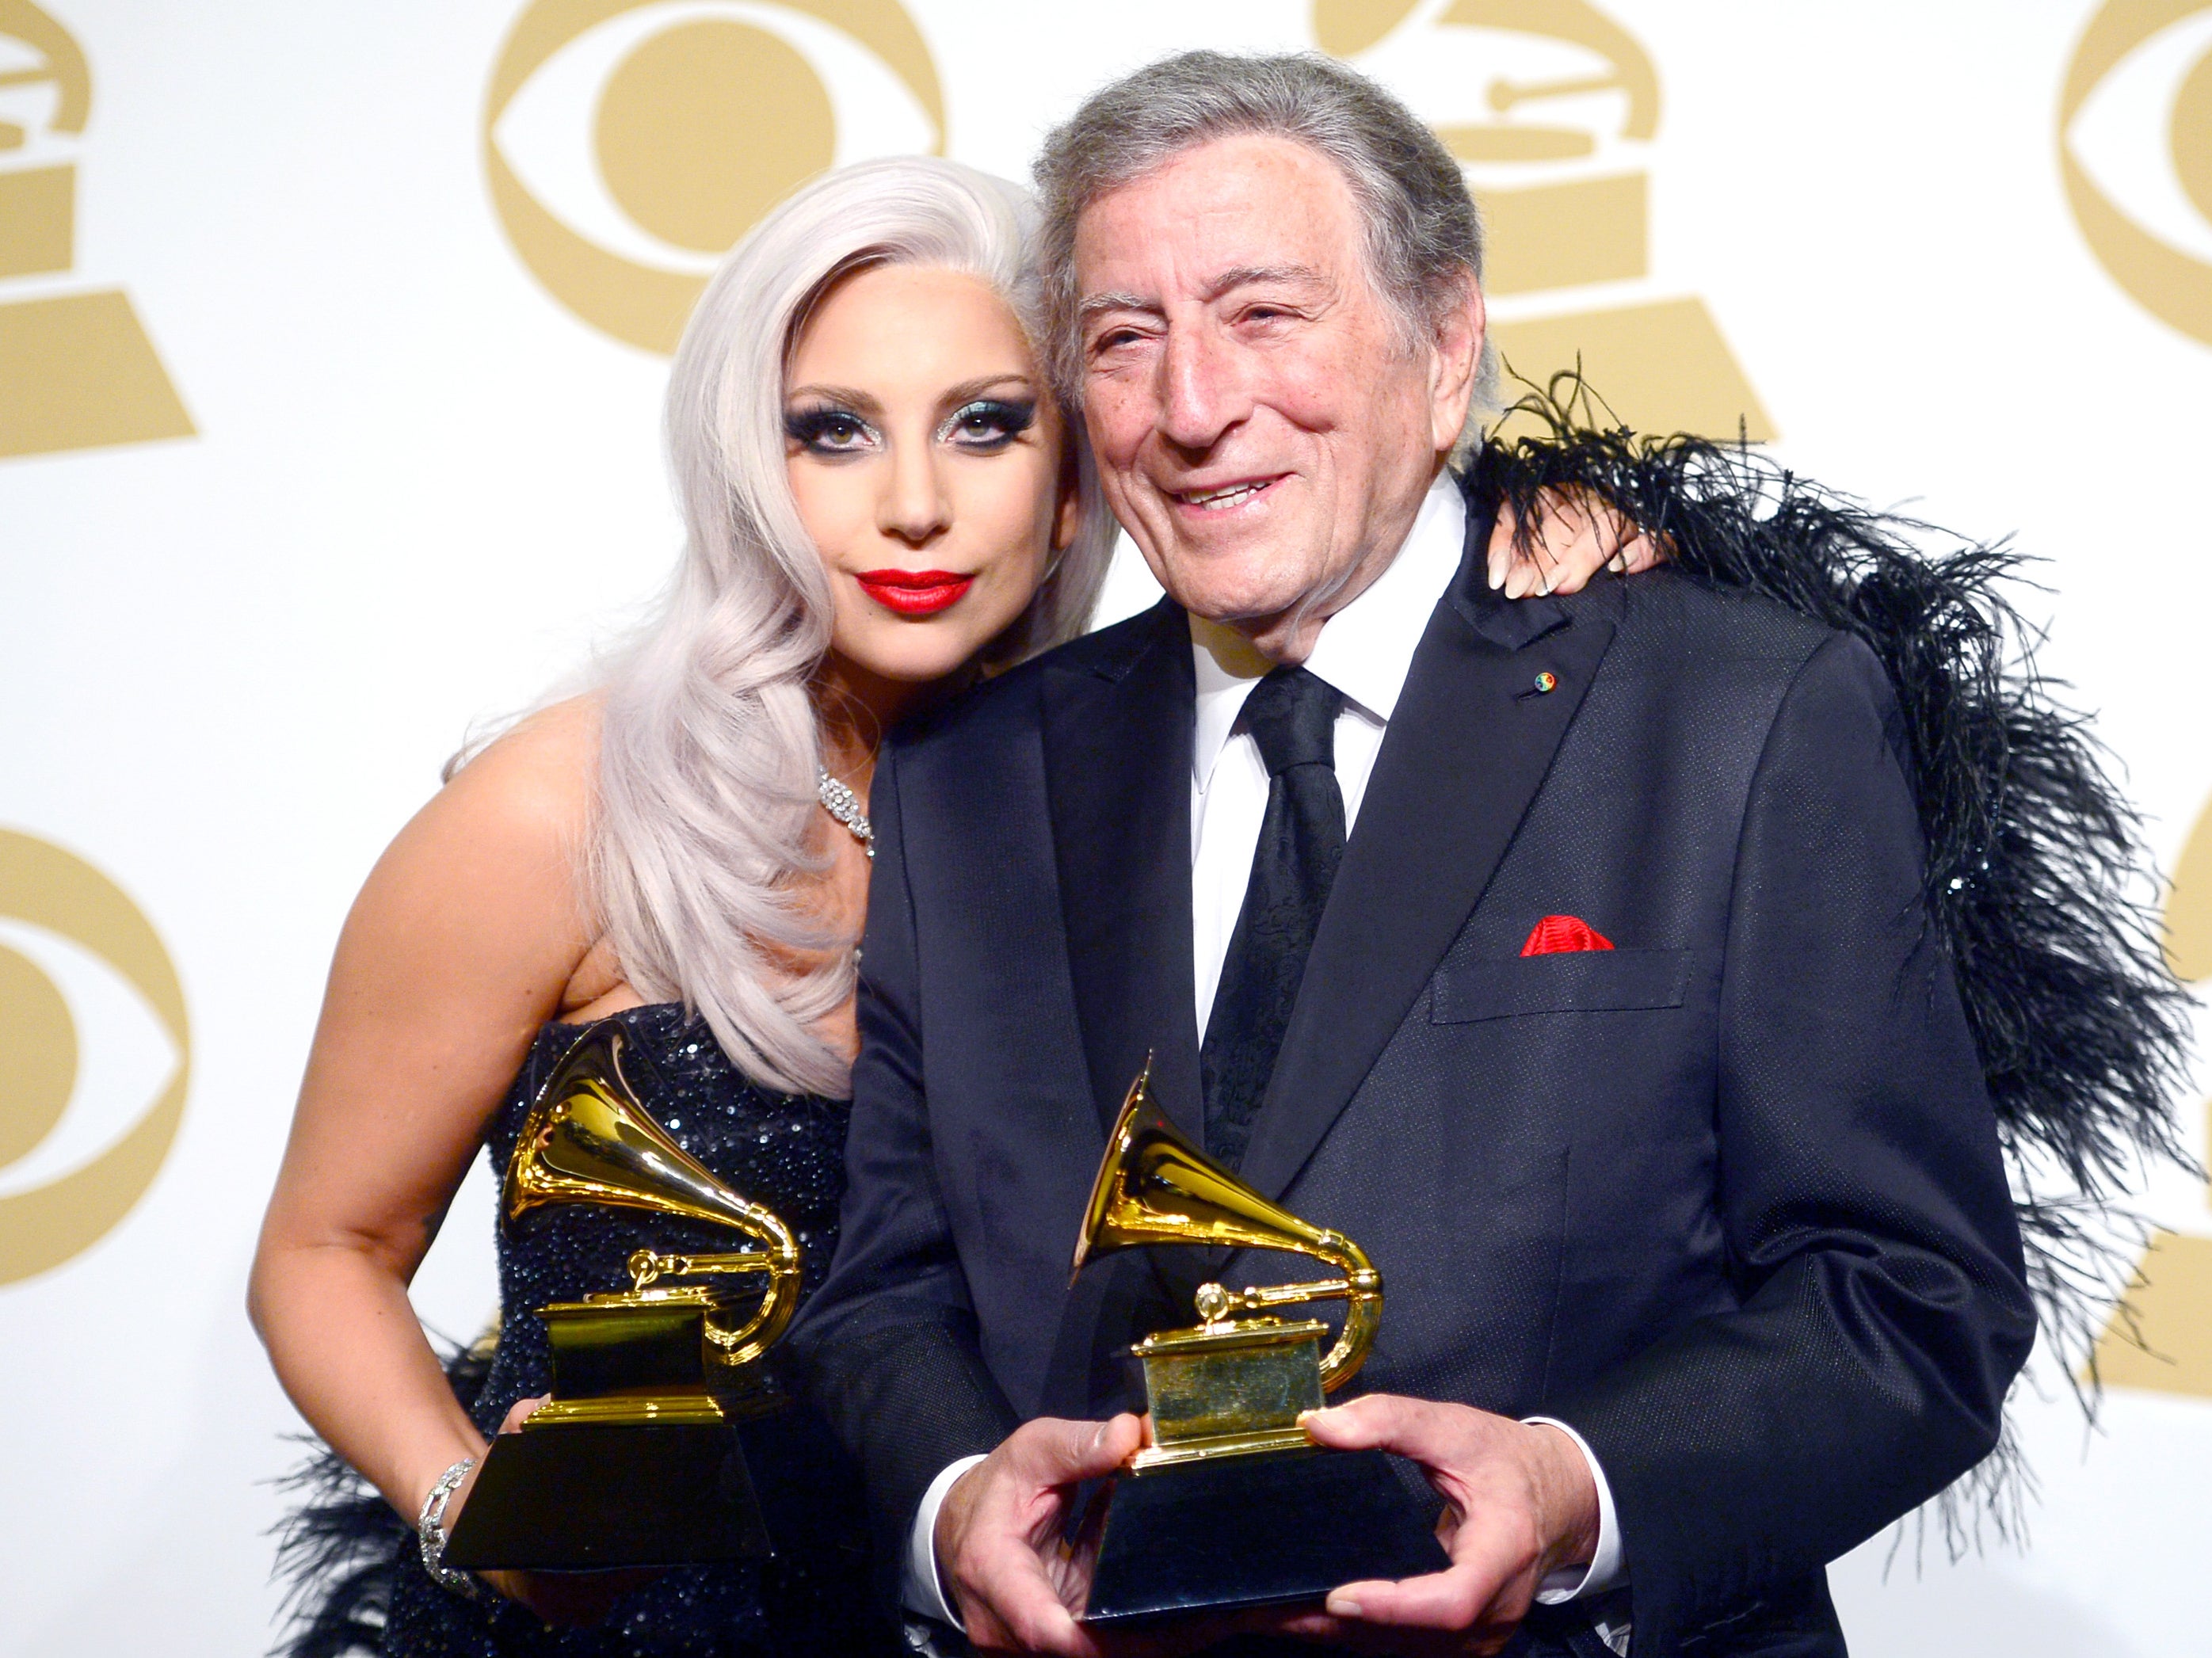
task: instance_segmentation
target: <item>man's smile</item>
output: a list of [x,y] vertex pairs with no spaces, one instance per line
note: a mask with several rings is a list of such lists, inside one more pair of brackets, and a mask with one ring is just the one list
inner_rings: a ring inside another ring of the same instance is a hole
[[1230,511],[1259,497],[1288,474],[1280,474],[1255,478],[1249,478],[1199,488],[1163,491],[1178,505],[1187,509],[1211,513]]

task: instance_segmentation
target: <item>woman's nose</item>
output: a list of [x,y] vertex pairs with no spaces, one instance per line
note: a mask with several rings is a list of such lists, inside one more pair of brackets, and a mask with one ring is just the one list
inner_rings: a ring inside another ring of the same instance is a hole
[[926,443],[900,445],[896,449],[878,508],[878,529],[886,535],[918,547],[940,534],[951,523],[951,508],[933,446]]

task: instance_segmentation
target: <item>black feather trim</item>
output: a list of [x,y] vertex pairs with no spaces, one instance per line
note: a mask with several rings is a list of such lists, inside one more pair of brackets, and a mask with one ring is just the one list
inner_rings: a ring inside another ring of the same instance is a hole
[[[2039,634],[2025,623],[2003,589],[2023,561],[2005,545],[1970,544],[1923,523],[1877,512],[1797,477],[1744,444],[1638,436],[1613,422],[1575,373],[1562,374],[1516,407],[1547,434],[1486,445],[1473,471],[1477,489],[1512,506],[1531,551],[1540,491],[1594,496],[1664,542],[1675,568],[1705,584],[1752,592],[1867,642],[1887,671],[1902,709],[1927,851],[1926,910],[1952,958],[2007,1152],[2042,1333],[2094,1412],[2094,1344],[2135,1262],[2118,1199],[2153,1158],[2190,1163],[2170,1108],[2186,1087],[2191,1000],[2165,961],[2154,906],[2159,884],[2136,815],[2112,780],[2106,752],[2033,665]],[[2018,1459],[2003,1448],[1975,1479],[2002,1533],[2016,1521],[2021,1486],[2006,1477]]]
[[[287,1584],[282,1614],[289,1625],[272,1658],[378,1658],[391,1603],[396,1570],[414,1540],[413,1529],[358,1473],[318,1438],[296,1436],[312,1451],[302,1463],[275,1483],[298,1504],[278,1527],[276,1575]],[[495,1348],[489,1337],[451,1355],[446,1364],[447,1379],[465,1410],[475,1402],[490,1368]]]

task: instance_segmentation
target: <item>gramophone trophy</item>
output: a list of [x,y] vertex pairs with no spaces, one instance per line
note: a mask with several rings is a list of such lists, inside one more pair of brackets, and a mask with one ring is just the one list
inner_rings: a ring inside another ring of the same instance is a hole
[[[1358,1370],[1376,1335],[1383,1300],[1381,1277],[1356,1243],[1288,1213],[1211,1160],[1173,1125],[1149,1096],[1149,1068],[1131,1087],[1096,1180],[1073,1264],[1077,1273],[1093,1255],[1131,1246],[1175,1243],[1293,1252],[1322,1260],[1339,1275],[1318,1281],[1232,1290],[1208,1282],[1196,1291],[1197,1327],[1155,1333],[1130,1349],[1143,1364],[1151,1435],[1112,1483],[1084,1622],[1104,1625],[1171,1613],[1317,1601],[1340,1583],[1441,1571],[1448,1562],[1426,1520],[1381,1452],[1323,1450],[1307,1439],[1298,1418]],[[1265,1309],[1326,1299],[1346,1303],[1345,1326],[1323,1355],[1329,1327],[1319,1319],[1284,1319]]]
[[648,1115],[629,1077],[649,1064],[611,1019],[590,1025],[564,1054],[532,1107],[507,1171],[501,1208],[509,1229],[545,1205],[591,1202],[728,1226],[756,1243],[729,1254],[672,1255],[641,1248],[629,1258],[631,1287],[540,1308],[552,1350],[553,1393],[516,1433],[496,1436],[448,1540],[445,1563],[454,1567],[576,1570],[697,1564],[767,1552],[768,1541],[733,1424],[779,1406],[759,1362],[796,1310],[799,1250],[787,1226],[773,1212],[738,1195],[685,1151]]

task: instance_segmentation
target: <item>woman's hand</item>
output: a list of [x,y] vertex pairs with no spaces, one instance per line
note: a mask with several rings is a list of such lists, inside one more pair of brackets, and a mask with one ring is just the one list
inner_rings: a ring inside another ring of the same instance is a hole
[[1501,506],[1490,539],[1487,561],[1490,587],[1516,599],[1534,592],[1561,594],[1576,593],[1602,568],[1632,574],[1653,568],[1667,557],[1662,545],[1604,504],[1589,496],[1547,490],[1528,547],[1520,546],[1519,522],[1509,506]]
[[[530,1611],[549,1625],[575,1625],[596,1623],[605,1617],[618,1598],[659,1576],[657,1570],[633,1569],[590,1572],[550,1572],[520,1570],[486,1570],[477,1575],[490,1589]],[[445,1513],[444,1531],[450,1537],[484,1463],[480,1457],[449,1498]],[[543,1395],[518,1401],[508,1412],[498,1431],[502,1436],[514,1432],[549,1397]]]

